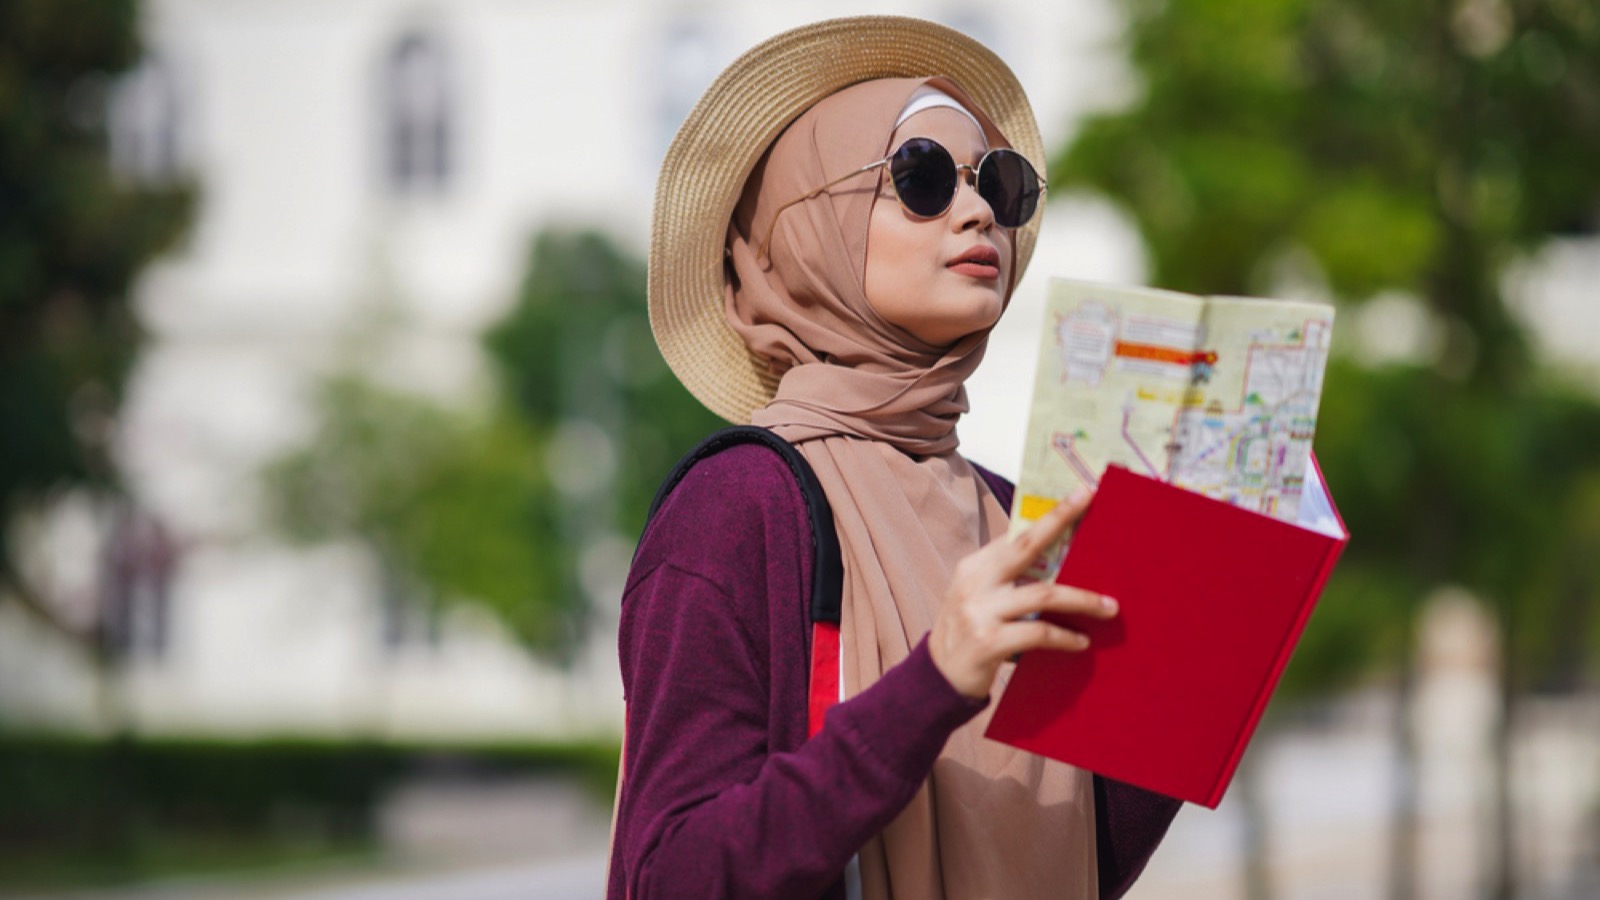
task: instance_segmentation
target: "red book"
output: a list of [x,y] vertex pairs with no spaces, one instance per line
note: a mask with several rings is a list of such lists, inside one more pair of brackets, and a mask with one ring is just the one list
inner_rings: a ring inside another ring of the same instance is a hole
[[1114,466],[1108,467],[1091,504],[1076,527],[1057,581],[1116,597],[1121,613],[1110,621],[1072,619],[1070,625],[1088,635],[1092,645],[1084,652],[1031,651],[1019,659],[987,730],[987,736],[1128,783],[1215,809],[1220,801],[1329,575],[1348,538],[1313,458],[1307,477],[1322,496],[1310,505],[1323,511],[1321,531],[1244,509]]

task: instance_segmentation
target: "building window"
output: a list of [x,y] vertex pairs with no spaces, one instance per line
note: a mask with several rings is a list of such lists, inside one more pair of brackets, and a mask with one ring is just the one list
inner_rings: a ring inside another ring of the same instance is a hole
[[412,647],[436,649],[441,645],[440,619],[438,605],[428,590],[399,566],[379,555],[379,622],[381,645],[388,654],[397,655]]
[[383,90],[387,183],[395,192],[403,194],[443,190],[448,184],[452,173],[454,144],[452,91],[447,50],[439,36],[415,30],[400,37],[385,60]]
[[103,634],[106,647],[114,657],[159,659],[164,656],[169,644],[172,584],[178,557],[178,547],[171,534],[160,520],[149,512],[124,504],[113,515],[104,551],[103,610]]
[[156,185],[170,184],[179,178],[182,161],[180,143],[181,110],[176,82],[170,62],[158,54],[150,54],[112,85],[107,110],[107,123],[111,166],[118,175],[137,183]]

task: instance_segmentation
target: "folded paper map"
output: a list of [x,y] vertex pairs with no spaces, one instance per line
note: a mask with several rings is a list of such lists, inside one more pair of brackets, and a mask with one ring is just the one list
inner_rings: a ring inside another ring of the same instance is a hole
[[[1297,522],[1332,331],[1333,308],[1317,303],[1225,297],[1204,298],[1176,292],[1055,279],[1050,282],[1038,369],[1011,529],[1018,532],[1080,486],[1094,487],[1109,463],[1288,522]],[[1056,547],[1030,574],[1043,579],[1054,576],[1064,550]]]

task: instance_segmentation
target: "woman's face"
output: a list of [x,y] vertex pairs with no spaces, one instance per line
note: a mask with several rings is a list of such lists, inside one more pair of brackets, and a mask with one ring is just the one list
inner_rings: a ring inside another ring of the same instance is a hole
[[[904,209],[896,197],[892,183],[886,176],[869,220],[864,285],[867,300],[879,316],[932,346],[947,346],[972,333],[996,324],[1003,310],[1012,261],[1011,233],[995,224],[991,208],[969,181],[970,174],[963,170],[951,208],[936,218],[921,218]],[[911,137],[929,137],[945,147],[957,163],[976,166],[988,149],[983,133],[970,119],[953,109],[936,107],[913,115],[896,130],[890,143],[891,151]]]

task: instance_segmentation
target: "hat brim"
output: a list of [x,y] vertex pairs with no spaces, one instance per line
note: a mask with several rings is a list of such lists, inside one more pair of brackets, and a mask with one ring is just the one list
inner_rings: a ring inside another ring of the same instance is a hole
[[[832,19],[784,32],[757,45],[729,65],[707,89],[679,129],[665,157],[656,187],[648,268],[648,303],[652,332],[666,362],[688,390],[708,408],[731,423],[744,424],[775,395],[778,379],[763,359],[752,355],[724,316],[724,250],[727,228],[746,181],[764,152],[792,121],[820,100],[845,87],[874,78],[948,76],[958,83],[996,124],[1012,146],[1045,174],[1043,143],[1032,109],[1015,75],[993,52],[969,36],[935,23],[907,17],[871,16]],[[1033,252],[1041,215],[1015,232],[1016,278],[1020,278]]]

